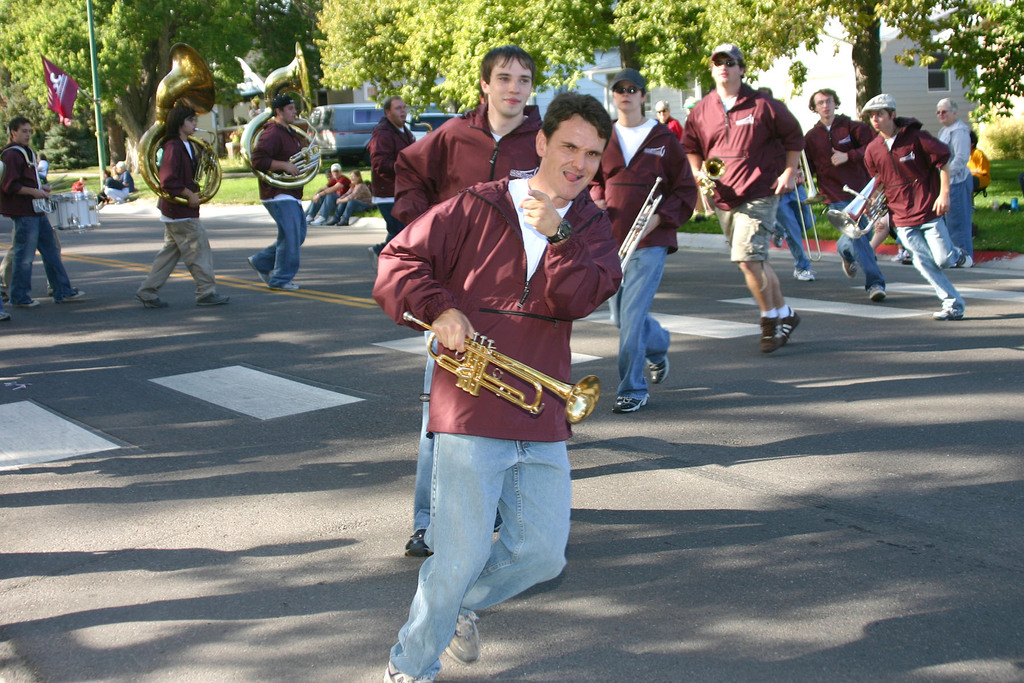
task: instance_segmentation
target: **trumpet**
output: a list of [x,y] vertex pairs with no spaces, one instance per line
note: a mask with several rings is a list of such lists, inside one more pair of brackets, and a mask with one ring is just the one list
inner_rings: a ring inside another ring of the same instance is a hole
[[810,225],[813,232],[816,245],[816,256],[810,256],[810,237],[804,214],[804,206],[821,201],[809,167],[806,151],[801,151],[801,168],[805,183],[806,193],[806,198],[802,200],[799,210],[801,224],[805,245],[805,251],[811,260],[816,262],[821,260],[822,254],[813,211],[807,211],[811,218]]
[[[858,239],[863,236],[869,234],[876,224],[888,214],[887,202],[883,186],[877,183],[877,178],[872,178],[860,192],[844,185],[843,190],[856,196],[844,209],[833,209],[828,211],[827,217],[833,227],[852,239]],[[865,227],[861,228],[860,222],[863,217],[866,221]]]
[[[437,353],[433,349],[436,336],[431,326],[407,312],[402,317],[432,332],[426,340],[427,353],[438,365],[456,376],[456,386],[474,396],[479,396],[482,387],[534,415],[540,414],[546,405],[542,402],[543,389],[547,389],[566,402],[565,419],[572,425],[588,418],[595,408],[600,395],[600,381],[595,375],[588,375],[574,385],[561,382],[494,350],[494,341],[480,335],[466,336],[466,352],[459,358]],[[532,400],[528,400],[524,392],[511,386],[499,378],[504,371],[519,378],[533,387],[535,393]],[[495,367],[492,373],[486,373],[489,366]]]
[[618,253],[620,260],[620,267],[624,277],[629,262],[638,245],[647,233],[647,227],[663,197],[663,194],[654,199],[654,195],[663,178],[659,176],[655,182],[624,240]]
[[726,170],[725,162],[721,158],[715,157],[709,157],[703,161],[696,178],[700,192],[705,196],[710,197],[714,195],[715,182],[723,176]]

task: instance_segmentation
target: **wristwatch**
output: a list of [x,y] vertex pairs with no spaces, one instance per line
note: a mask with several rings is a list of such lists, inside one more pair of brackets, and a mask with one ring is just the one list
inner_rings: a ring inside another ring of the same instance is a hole
[[564,241],[570,237],[572,233],[572,228],[568,220],[562,219],[558,226],[557,230],[555,234],[547,238],[550,244],[558,244]]

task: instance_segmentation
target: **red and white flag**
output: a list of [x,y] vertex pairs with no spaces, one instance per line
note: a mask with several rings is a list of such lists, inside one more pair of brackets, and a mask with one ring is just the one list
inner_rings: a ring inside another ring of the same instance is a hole
[[77,82],[60,69],[43,57],[45,79],[48,92],[48,108],[57,113],[60,120],[65,126],[70,126],[72,122],[73,107],[79,90]]

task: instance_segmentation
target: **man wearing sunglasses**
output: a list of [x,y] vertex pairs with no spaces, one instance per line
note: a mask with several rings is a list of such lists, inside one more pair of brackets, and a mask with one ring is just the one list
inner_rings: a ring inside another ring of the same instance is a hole
[[[795,189],[804,140],[798,121],[780,101],[764,96],[743,82],[745,66],[741,50],[733,44],[721,44],[711,54],[711,75],[717,87],[695,106],[685,124],[683,142],[692,170],[697,175],[706,159],[717,157],[725,163],[724,175],[715,183],[714,199],[715,211],[731,249],[731,260],[738,264],[748,288],[761,310],[761,351],[769,354],[787,343],[800,318],[785,302],[778,277],[768,262],[769,245],[780,196]],[[780,145],[785,151],[785,167],[779,175],[777,156]]]
[[665,382],[669,369],[668,353],[670,334],[648,313],[662,277],[667,254],[677,251],[676,228],[690,219],[697,201],[697,189],[680,143],[668,127],[644,116],[643,107],[647,82],[636,70],[627,68],[616,74],[610,82],[618,116],[591,193],[599,207],[606,208],[619,246],[623,243],[656,180],[662,178],[657,193],[663,197],[647,226],[647,231],[624,269],[625,273],[620,290],[610,299],[612,317],[620,329],[620,346],[618,362],[620,381],[613,411],[617,413],[635,412],[648,402],[648,385]]

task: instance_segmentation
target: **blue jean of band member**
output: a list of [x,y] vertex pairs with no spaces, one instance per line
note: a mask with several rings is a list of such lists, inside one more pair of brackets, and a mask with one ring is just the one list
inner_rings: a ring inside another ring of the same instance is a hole
[[[506,600],[537,583],[557,577],[564,566],[570,523],[571,491],[570,473],[565,442],[537,442],[502,440],[438,432],[435,436],[435,458],[432,482],[432,518],[426,539],[434,554],[423,562],[407,623],[400,629],[398,643],[391,649],[390,660],[395,669],[414,677],[436,674],[440,669],[440,656],[454,634],[458,614],[467,610],[479,610]],[[493,542],[493,512],[497,506],[504,520],[497,542]]]
[[973,242],[971,226],[973,218],[973,178],[969,176],[963,181],[951,184],[950,189],[950,205],[948,213],[944,217],[948,233],[954,246],[959,248],[974,259]]
[[900,241],[913,255],[913,264],[918,271],[934,289],[944,308],[951,308],[963,311],[966,303],[941,269],[955,264],[961,252],[958,248],[952,246],[946,232],[943,219],[940,217],[932,221],[916,226],[895,228]]
[[61,259],[59,243],[45,214],[30,216],[16,216],[12,218],[14,224],[13,265],[13,275],[9,301],[13,304],[24,304],[30,301],[32,266],[36,251],[40,254],[48,282],[53,292],[53,301],[59,302],[74,292]]
[[[427,429],[429,417],[429,402],[424,402],[422,406],[422,415],[414,494],[414,531],[427,528],[431,522],[430,510],[431,486],[434,452],[434,446],[433,439],[427,437]],[[423,394],[429,396],[433,373],[435,369],[436,363],[428,354],[424,377]],[[424,338],[429,338],[431,331],[424,331]]]
[[[875,284],[885,288],[884,277],[877,263],[877,259],[871,244],[872,231],[855,240],[843,234],[837,242],[837,253],[848,262],[855,262],[859,264],[865,276],[865,291]],[[852,199],[828,204],[829,209],[841,210],[847,207]],[[867,217],[861,216],[859,223],[862,230],[867,224]]]
[[306,237],[306,223],[301,204],[297,201],[286,200],[264,202],[264,206],[277,224],[278,232],[276,241],[252,257],[254,266],[261,272],[270,272],[270,287],[277,287],[291,282],[299,270],[300,264],[300,248]]
[[393,200],[390,202],[383,202],[375,203],[375,207],[380,211],[381,215],[385,222],[387,233],[387,237],[384,243],[385,245],[405,228],[405,224],[401,222],[391,214],[394,204]]
[[646,361],[657,364],[665,360],[670,342],[670,334],[650,315],[649,311],[661,281],[667,255],[667,247],[646,247],[637,249],[629,262],[621,287],[609,300],[612,320],[620,329],[620,343],[618,361],[620,381],[616,395],[643,399],[648,393],[648,386],[644,371]]
[[[803,245],[804,224],[809,232],[814,221],[810,208],[801,202],[807,197],[802,185],[794,191],[781,196],[776,216],[776,232],[782,235],[785,239],[794,261],[794,267],[799,270],[807,270],[811,268],[811,263],[804,250]],[[801,211],[803,215],[803,225],[800,217]]]

